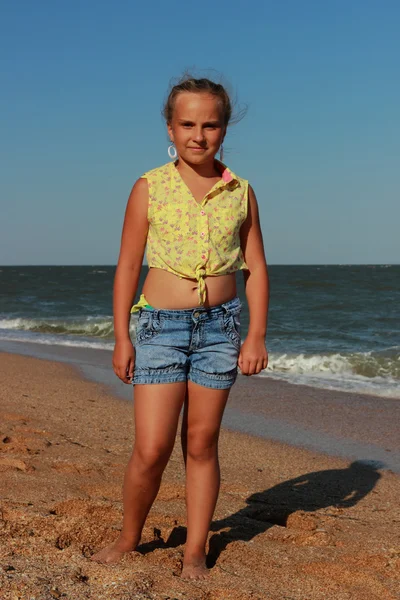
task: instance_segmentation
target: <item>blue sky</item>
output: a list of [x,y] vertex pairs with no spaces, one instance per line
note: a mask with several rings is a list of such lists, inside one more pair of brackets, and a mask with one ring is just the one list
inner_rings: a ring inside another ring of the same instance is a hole
[[19,0],[0,3],[0,264],[116,264],[124,209],[133,182],[145,171],[168,161],[166,130],[159,112],[171,78],[179,76],[185,68],[214,69],[223,75],[248,111],[246,117],[228,132],[224,161],[237,173],[251,181],[258,198],[267,259],[270,264],[400,263],[400,119],[399,41],[400,3],[393,0],[336,0],[332,2],[309,0],[191,2],[75,1],[64,2]]

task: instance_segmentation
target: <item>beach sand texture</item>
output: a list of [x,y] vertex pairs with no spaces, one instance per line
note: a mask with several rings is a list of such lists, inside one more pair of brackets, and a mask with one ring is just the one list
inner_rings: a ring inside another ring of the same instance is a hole
[[[2,384],[0,390],[0,600],[102,599],[197,600],[395,600],[400,597],[399,501],[400,477],[393,472],[246,435],[222,430],[220,439],[221,491],[209,538],[209,580],[194,582],[179,579],[185,533],[184,471],[180,448],[179,434],[156,501],[148,517],[139,551],[127,555],[118,566],[107,567],[88,560],[92,553],[117,537],[122,517],[122,480],[133,442],[132,404],[114,397],[103,386],[83,380],[73,368],[58,363],[4,353],[0,355]],[[302,389],[293,386],[292,394],[303,394]],[[251,395],[253,380],[245,381]],[[268,380],[262,381],[268,390]]]

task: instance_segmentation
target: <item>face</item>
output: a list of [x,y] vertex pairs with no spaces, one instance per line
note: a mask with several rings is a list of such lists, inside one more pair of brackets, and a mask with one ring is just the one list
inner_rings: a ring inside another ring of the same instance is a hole
[[218,98],[208,93],[181,92],[175,99],[175,105],[171,122],[168,126],[168,131],[171,141],[175,144],[179,157],[186,162],[198,165],[213,161],[225,136],[226,128],[223,123],[222,112]]

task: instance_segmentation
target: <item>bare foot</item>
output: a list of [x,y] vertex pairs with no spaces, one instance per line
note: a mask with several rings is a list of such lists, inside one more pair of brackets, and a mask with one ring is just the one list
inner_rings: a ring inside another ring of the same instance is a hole
[[101,550],[90,557],[94,561],[105,564],[114,564],[118,563],[121,559],[123,555],[134,550],[138,544],[139,540],[135,543],[129,542],[120,538],[118,538],[115,542],[107,546]]
[[206,566],[205,555],[195,556],[184,558],[182,571],[181,573],[181,577],[187,579],[197,579],[195,580],[206,579],[208,576],[209,572]]

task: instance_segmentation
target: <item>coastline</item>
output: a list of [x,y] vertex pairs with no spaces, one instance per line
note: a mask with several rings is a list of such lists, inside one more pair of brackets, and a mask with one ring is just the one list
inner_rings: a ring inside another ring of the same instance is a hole
[[[239,374],[231,393],[222,424],[225,429],[279,442],[346,459],[369,461],[400,474],[400,434],[398,426],[400,419],[400,402],[396,399],[352,392],[332,390],[291,383],[263,376],[245,377]],[[0,358],[4,352],[64,363],[73,367],[86,379],[104,386],[106,392],[128,401],[132,402],[132,387],[121,383],[113,372],[111,366],[111,351],[96,349],[46,345],[34,343],[8,342],[0,340]]]
[[[400,552],[396,532],[400,518],[397,506],[400,493],[400,479],[391,468],[380,468],[367,455],[357,462],[280,441],[234,432],[225,420],[221,433],[220,454],[222,477],[221,492],[210,534],[210,576],[207,582],[187,582],[178,578],[185,530],[184,473],[178,438],[156,501],[146,523],[141,547],[112,569],[88,561],[89,554],[117,536],[122,514],[121,491],[123,472],[133,443],[132,404],[113,392],[107,377],[99,377],[102,359],[97,353],[97,365],[85,361],[82,378],[75,365],[1,352],[2,378],[0,413],[1,528],[0,583],[4,600],[62,597],[75,598],[145,598],[157,600],[173,598],[220,600],[264,599],[293,600],[395,599],[399,583]],[[357,445],[366,443],[369,431],[363,433],[363,421],[351,420],[347,402],[336,394],[320,396],[320,390],[276,382],[241,377],[232,389],[231,411],[237,411],[236,418],[254,417],[254,406],[259,405],[255,417],[277,428],[286,412],[286,434],[290,437],[296,429],[332,436],[343,433]],[[352,398],[376,435],[372,446],[380,448],[389,405],[374,414],[370,397]],[[334,405],[347,415],[347,426],[330,430]],[[386,437],[394,455],[396,441],[388,430]],[[289,389],[298,407],[296,413]],[[97,383],[86,378],[97,376]],[[316,413],[317,402],[323,407]]]

